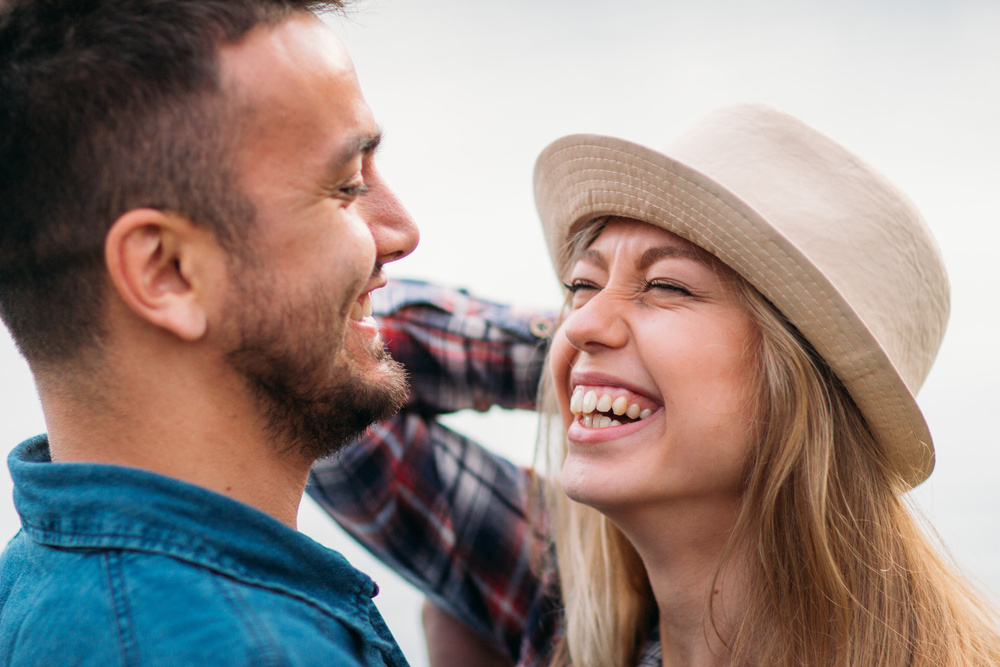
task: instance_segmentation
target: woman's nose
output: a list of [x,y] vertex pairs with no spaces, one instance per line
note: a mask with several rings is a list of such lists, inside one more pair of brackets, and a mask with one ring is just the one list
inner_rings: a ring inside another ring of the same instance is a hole
[[578,350],[592,353],[607,349],[620,348],[627,343],[629,335],[628,327],[624,319],[620,301],[606,291],[602,291],[589,300],[586,304],[571,312],[565,321],[563,329],[568,341]]

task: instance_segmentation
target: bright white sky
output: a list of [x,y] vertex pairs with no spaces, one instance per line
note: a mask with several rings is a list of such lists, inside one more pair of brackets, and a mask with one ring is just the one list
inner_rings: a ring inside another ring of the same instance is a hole
[[[914,199],[936,234],[949,268],[953,292],[951,322],[939,358],[919,398],[936,440],[938,463],[932,478],[912,494],[962,565],[995,590],[1000,590],[1000,493],[995,482],[1000,450],[993,418],[999,398],[1000,354],[994,338],[1000,323],[995,287],[1000,284],[1000,263],[994,258],[1000,241],[1000,131],[996,128],[1000,101],[1000,4],[992,0],[706,0],[684,3],[655,0],[511,0],[473,3],[462,0],[368,0],[350,21],[330,20],[353,54],[365,94],[387,136],[379,158],[383,173],[420,223],[423,241],[413,256],[392,267],[391,275],[423,278],[464,286],[493,299],[552,306],[559,298],[532,203],[531,174],[535,157],[553,139],[573,132],[598,132],[660,147],[705,113],[726,103],[753,100],[780,106],[834,137],[880,168]],[[342,551],[383,585],[379,604],[414,666],[426,663],[415,616],[419,597],[359,552],[306,500],[299,520],[304,531]],[[45,429],[31,379],[4,331],[0,335],[0,451]],[[530,456],[535,427],[531,416],[459,416],[453,421],[521,461]],[[0,539],[12,535],[18,528],[5,469],[0,475]]]

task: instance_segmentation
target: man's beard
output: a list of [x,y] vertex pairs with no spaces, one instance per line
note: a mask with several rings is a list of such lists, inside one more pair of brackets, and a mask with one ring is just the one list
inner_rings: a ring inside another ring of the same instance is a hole
[[[329,299],[330,289],[315,286],[294,305],[288,301],[278,303],[273,292],[266,288],[248,290],[242,285],[237,303],[230,302],[238,322],[239,344],[227,354],[227,360],[247,381],[256,398],[263,425],[272,441],[285,452],[314,460],[333,454],[363,433],[371,424],[389,418],[401,408],[407,396],[408,388],[404,368],[390,357],[380,339],[366,340],[360,349],[346,349],[345,331],[346,313],[351,304],[343,304],[341,313]],[[371,377],[364,377],[366,369],[372,369]]]

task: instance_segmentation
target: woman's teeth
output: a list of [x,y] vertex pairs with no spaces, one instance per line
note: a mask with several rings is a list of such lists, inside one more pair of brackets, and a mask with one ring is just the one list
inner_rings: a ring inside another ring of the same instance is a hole
[[[624,416],[633,421],[646,419],[653,414],[653,410],[642,407],[635,403],[629,403],[628,398],[623,395],[614,398],[608,393],[604,393],[599,396],[595,390],[586,390],[578,387],[571,396],[570,407],[571,412],[576,415],[581,415],[580,424],[586,428],[606,428],[612,426],[620,426],[623,421],[613,418]],[[594,414],[596,413],[611,413],[609,414]]]
[[358,321],[371,316],[373,311],[371,297],[371,292],[364,294],[362,298],[354,303],[349,314],[349,318],[353,320]]

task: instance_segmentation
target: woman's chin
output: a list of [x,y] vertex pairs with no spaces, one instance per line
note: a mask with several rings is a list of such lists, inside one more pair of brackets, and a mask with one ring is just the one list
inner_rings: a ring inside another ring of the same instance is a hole
[[605,465],[592,461],[576,461],[569,455],[563,465],[560,481],[563,492],[573,501],[589,506],[606,513],[614,508],[629,504],[630,500],[627,487],[621,475],[617,475]]

